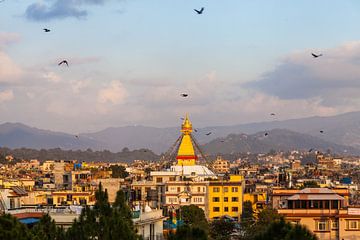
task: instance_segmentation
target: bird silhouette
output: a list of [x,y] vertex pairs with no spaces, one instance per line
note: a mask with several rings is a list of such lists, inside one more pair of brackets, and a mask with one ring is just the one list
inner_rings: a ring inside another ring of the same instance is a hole
[[311,148],[308,150],[309,153],[313,151],[315,149]]
[[204,10],[204,8],[203,6],[200,10],[194,9],[194,11],[198,14],[202,14]]
[[226,141],[222,140],[221,140],[222,143]]
[[264,136],[268,136],[268,135],[267,131],[264,135]]
[[320,130],[320,133],[324,133],[324,131],[322,130]]
[[275,113],[272,113],[269,115],[274,116],[275,116]]
[[186,120],[185,119],[181,117],[180,119],[182,120]]
[[208,136],[213,133],[211,132],[207,132],[209,133],[204,134]]
[[182,97],[188,97],[188,94],[184,93],[180,94]]
[[199,130],[195,129],[193,130],[196,132]]
[[318,58],[319,57],[323,55],[321,54],[317,54],[311,53],[311,54],[314,58]]
[[50,32],[51,30],[47,28],[43,28],[44,32]]
[[79,139],[79,136],[77,135],[75,135],[75,138]]
[[63,64],[67,64],[65,65],[69,66],[68,63],[68,61],[66,60],[64,60],[58,63],[59,66]]

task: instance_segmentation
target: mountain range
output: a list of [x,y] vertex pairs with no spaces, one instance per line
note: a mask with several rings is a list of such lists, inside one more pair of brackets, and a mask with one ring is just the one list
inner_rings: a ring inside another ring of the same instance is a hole
[[[270,149],[305,149],[312,148],[331,149],[337,152],[346,151],[357,155],[360,150],[360,112],[352,112],[328,117],[312,117],[279,121],[274,115],[274,121],[242,124],[227,126],[218,126],[199,128],[193,134],[199,143],[204,146],[204,150],[212,153],[249,151],[260,152]],[[12,148],[19,148],[24,147],[38,149],[60,148],[65,149],[86,149],[90,148],[95,150],[106,149],[115,152],[119,152],[124,148],[135,149],[146,148],[158,153],[164,152],[178,139],[180,127],[161,128],[141,126],[111,127],[94,133],[82,133],[77,136],[65,133],[33,128],[20,123],[5,123],[0,125],[0,146]],[[263,136],[265,132],[269,133],[268,137]],[[211,132],[209,136],[205,134]]]

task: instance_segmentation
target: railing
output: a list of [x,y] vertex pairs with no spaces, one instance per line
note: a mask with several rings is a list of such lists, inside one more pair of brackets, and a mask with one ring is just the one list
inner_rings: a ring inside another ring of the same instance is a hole
[[38,212],[47,213],[54,213],[67,214],[71,214],[75,212],[70,209],[71,208],[19,208],[15,209],[10,209],[5,212],[11,214],[28,213],[40,213]]
[[339,210],[337,209],[278,209],[278,213],[283,214],[329,214],[334,215],[339,214]]

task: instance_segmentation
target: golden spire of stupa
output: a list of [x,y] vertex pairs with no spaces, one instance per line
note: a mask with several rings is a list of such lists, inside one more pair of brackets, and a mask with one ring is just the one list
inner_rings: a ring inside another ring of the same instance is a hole
[[186,116],[182,125],[181,131],[183,136],[182,137],[179,147],[178,151],[177,160],[178,160],[177,165],[184,166],[190,166],[195,165],[195,164],[197,157],[196,155],[191,137],[192,127],[192,125],[189,119],[188,114],[186,114]]

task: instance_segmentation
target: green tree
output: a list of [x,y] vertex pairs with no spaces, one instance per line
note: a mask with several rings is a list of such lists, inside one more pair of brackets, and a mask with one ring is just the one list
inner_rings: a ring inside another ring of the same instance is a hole
[[126,168],[124,166],[120,165],[114,165],[110,166],[110,168],[112,172],[112,177],[115,178],[125,178],[129,176],[129,174],[130,173],[126,172]]
[[131,212],[125,201],[125,196],[123,191],[119,190],[113,207],[111,207],[108,201],[108,195],[106,190],[104,191],[100,183],[99,187],[95,194],[96,202],[93,208],[87,207],[83,210],[78,220],[75,220],[71,227],[66,233],[67,239],[71,240],[76,239],[82,240],[89,239],[99,239],[106,240],[119,239],[134,240],[138,239],[133,224],[131,217]]
[[201,229],[196,227],[192,227],[186,224],[183,225],[177,228],[176,233],[170,233],[168,236],[168,240],[206,240],[208,239],[207,235],[205,231]]
[[284,218],[281,218],[281,219],[273,222],[264,229],[264,231],[259,232],[255,232],[254,238],[252,239],[257,240],[317,240],[318,238],[310,231],[305,227],[299,224],[295,225],[285,222]]
[[31,230],[32,239],[41,240],[51,240],[55,239],[59,240],[61,239],[65,239],[65,234],[63,229],[56,226],[55,221],[51,219],[51,217],[47,214],[40,219],[40,220]]
[[307,181],[303,183],[303,188],[318,188],[321,186],[315,181]]
[[0,216],[0,239],[9,239],[26,240],[30,240],[31,236],[29,231],[25,224],[20,223],[17,219],[9,214],[5,214],[7,215]]
[[224,218],[220,218],[219,220],[215,220],[210,223],[210,235],[212,239],[217,240],[227,240],[231,239],[231,234],[234,233],[235,229],[235,223],[232,221],[228,220]]
[[202,209],[195,205],[190,205],[188,206],[182,206],[181,209],[181,217],[184,222],[184,223],[193,228],[198,228],[204,230],[207,234],[209,230],[209,225],[206,219],[204,211]]

